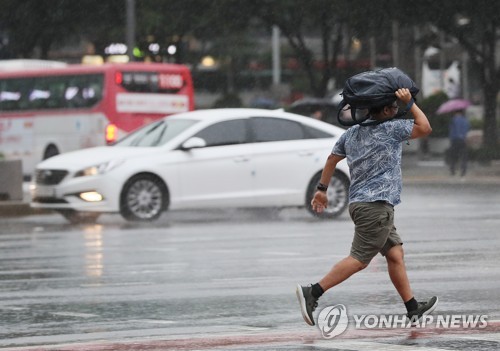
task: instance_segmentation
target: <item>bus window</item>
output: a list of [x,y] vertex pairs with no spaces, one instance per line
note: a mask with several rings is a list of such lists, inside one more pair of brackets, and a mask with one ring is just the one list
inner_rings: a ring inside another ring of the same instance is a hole
[[42,160],[47,153],[48,148],[56,148],[60,153],[89,147],[105,145],[144,125],[169,115],[194,110],[194,94],[189,69],[182,65],[153,63],[129,63],[125,64],[105,64],[101,66],[69,65],[62,67],[8,71],[0,71],[0,152],[8,159],[21,159],[23,163],[23,173],[30,176],[38,162]]
[[81,75],[76,76],[38,77],[9,79],[1,80],[0,85],[0,111],[17,111],[47,109],[57,109],[86,108],[91,107],[102,99],[102,95],[103,75]]

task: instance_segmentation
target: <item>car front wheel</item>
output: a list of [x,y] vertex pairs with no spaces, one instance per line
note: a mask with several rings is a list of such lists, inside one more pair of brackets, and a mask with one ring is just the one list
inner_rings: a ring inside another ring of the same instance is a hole
[[156,220],[167,207],[168,196],[166,188],[164,184],[158,177],[148,174],[133,176],[124,186],[121,194],[120,205],[120,214],[126,219],[132,221],[151,221]]
[[309,212],[315,216],[321,218],[335,218],[342,214],[348,206],[349,188],[349,180],[343,173],[335,173],[332,177],[329,184],[327,192],[328,202],[327,207],[322,213],[318,213],[313,210],[311,205],[311,201],[316,191],[316,187],[321,178],[321,174],[316,175],[311,182],[308,188],[306,199],[306,206]]

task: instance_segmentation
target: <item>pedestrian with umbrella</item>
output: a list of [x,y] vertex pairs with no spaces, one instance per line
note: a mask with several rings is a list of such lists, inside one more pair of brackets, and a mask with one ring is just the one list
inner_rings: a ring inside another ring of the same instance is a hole
[[465,176],[467,171],[468,156],[466,138],[468,132],[470,128],[469,122],[465,115],[466,108],[470,106],[470,102],[468,100],[458,99],[454,99],[446,102],[439,107],[436,113],[438,114],[453,113],[453,116],[449,124],[449,131],[450,147],[448,151],[448,163],[451,175],[454,176],[457,170],[457,166],[459,166],[461,178]]

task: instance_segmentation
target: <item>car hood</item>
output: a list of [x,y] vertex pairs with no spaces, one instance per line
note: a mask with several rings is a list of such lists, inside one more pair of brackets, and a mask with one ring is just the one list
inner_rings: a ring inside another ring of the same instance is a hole
[[72,171],[76,171],[88,167],[97,165],[114,160],[124,160],[141,156],[146,154],[151,155],[151,148],[131,147],[110,147],[98,147],[79,150],[58,155],[48,159],[38,164],[36,168],[43,169],[62,169]]

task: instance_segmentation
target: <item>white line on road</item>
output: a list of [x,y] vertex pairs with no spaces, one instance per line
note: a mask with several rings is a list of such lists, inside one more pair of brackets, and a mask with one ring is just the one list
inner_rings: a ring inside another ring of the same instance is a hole
[[98,315],[92,314],[83,313],[71,312],[49,312],[49,314],[60,316],[71,317],[85,318],[89,318],[98,317]]
[[127,322],[132,322],[137,323],[137,322],[141,323],[158,324],[173,324],[177,323],[175,321],[167,320],[163,320],[145,319],[139,319],[135,320],[130,320]]
[[80,287],[84,288],[105,287],[110,287],[131,286],[136,286],[151,285],[154,283],[152,282],[122,282],[120,283],[102,283],[84,284],[80,284]]
[[280,276],[263,276],[259,277],[245,277],[225,278],[214,278],[210,280],[213,282],[234,282],[239,281],[237,282],[256,281],[274,281],[287,279],[286,277]]
[[298,256],[302,254],[295,252],[288,252],[272,251],[264,252],[264,254],[268,255],[285,256]]
[[0,306],[0,310],[8,310],[17,311],[26,310],[29,308],[23,307],[16,307],[4,306]]
[[449,351],[449,350],[438,348],[433,348],[417,346],[412,346],[396,344],[392,344],[373,342],[353,341],[349,340],[347,341],[336,339],[337,340],[325,341],[314,341],[314,348],[336,349],[340,349],[362,351],[429,351]]
[[267,327],[260,327],[244,326],[240,326],[235,328],[238,330],[245,331],[257,332],[255,331],[263,331],[271,329]]
[[482,334],[477,334],[461,337],[464,339],[474,340],[491,341],[496,342],[500,342],[500,333],[480,333]]

